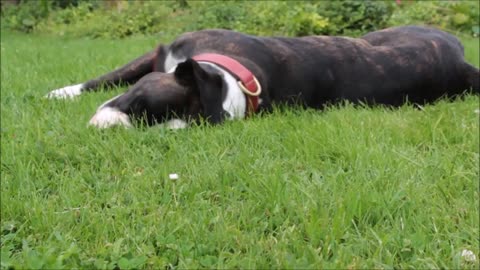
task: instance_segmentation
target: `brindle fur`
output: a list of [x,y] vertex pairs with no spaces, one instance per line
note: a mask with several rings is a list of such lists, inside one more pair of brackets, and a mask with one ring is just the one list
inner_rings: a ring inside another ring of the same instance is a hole
[[[136,84],[124,95],[110,104],[133,116],[147,115],[150,119],[165,120],[171,115],[188,118],[202,116],[216,122],[222,122],[221,107],[222,89],[202,92],[199,82],[182,84],[182,80],[193,80],[193,75],[184,74],[196,69],[183,66],[181,71],[165,75],[164,64],[168,52],[179,58],[188,58],[201,53],[217,53],[229,56],[237,60],[253,72],[263,87],[261,110],[270,109],[274,103],[295,103],[314,108],[321,108],[325,105],[345,100],[355,103],[376,104],[399,106],[407,101],[420,104],[434,101],[441,97],[455,96],[469,90],[479,93],[479,70],[465,62],[463,47],[457,38],[445,32],[430,28],[411,26],[405,26],[378,31],[367,34],[360,38],[313,36],[291,38],[279,37],[258,37],[226,30],[206,30],[183,34],[169,45],[163,45],[120,68],[86,83],[86,90],[93,90],[102,84],[117,85],[122,82]],[[218,76],[213,73],[205,77],[203,83]]]

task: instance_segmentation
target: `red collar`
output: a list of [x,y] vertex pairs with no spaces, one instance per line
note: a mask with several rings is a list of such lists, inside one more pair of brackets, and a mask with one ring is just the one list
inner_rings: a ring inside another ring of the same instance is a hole
[[211,53],[205,53],[191,57],[196,61],[203,61],[213,63],[218,65],[230,72],[238,81],[237,83],[246,96],[247,100],[247,115],[250,115],[257,111],[258,105],[259,96],[261,92],[261,87],[258,81],[255,77],[252,72],[236,60],[230,57],[223,55]]

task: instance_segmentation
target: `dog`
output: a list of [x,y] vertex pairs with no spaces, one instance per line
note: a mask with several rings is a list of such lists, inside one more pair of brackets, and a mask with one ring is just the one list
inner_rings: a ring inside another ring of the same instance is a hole
[[100,106],[89,122],[93,127],[104,128],[115,126],[133,127],[137,118],[150,125],[162,123],[171,128],[184,128],[193,122],[204,121],[214,124],[219,124],[226,120],[241,119],[263,111],[270,111],[275,104],[293,105],[321,109],[330,104],[346,101],[356,104],[399,106],[405,103],[420,104],[430,103],[442,97],[453,97],[468,91],[479,92],[479,70],[465,62],[463,46],[455,36],[433,28],[414,26],[402,26],[371,32],[359,38],[331,36],[310,36],[290,38],[282,37],[258,37],[227,30],[204,30],[182,34],[169,45],[162,45],[112,72],[86,82],[57,89],[47,94],[47,98],[71,98],[104,86],[113,87],[123,84],[132,85],[126,92],[107,101]]

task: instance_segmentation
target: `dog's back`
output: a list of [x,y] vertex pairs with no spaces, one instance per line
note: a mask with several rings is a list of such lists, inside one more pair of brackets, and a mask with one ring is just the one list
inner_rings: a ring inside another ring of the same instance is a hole
[[206,30],[185,34],[176,39],[169,47],[170,53],[188,57],[205,52],[213,52],[228,55],[237,59],[254,72],[265,87],[273,101],[279,102],[298,101],[310,107],[317,107],[329,102],[345,99],[355,102],[359,101],[392,105],[400,105],[407,99],[412,102],[421,103],[433,101],[442,96],[459,94],[470,88],[478,92],[478,70],[466,63],[463,58],[463,47],[455,36],[432,28],[410,26],[387,29],[370,33],[358,39],[345,37],[313,36],[292,38],[276,37],[257,37],[226,30]]

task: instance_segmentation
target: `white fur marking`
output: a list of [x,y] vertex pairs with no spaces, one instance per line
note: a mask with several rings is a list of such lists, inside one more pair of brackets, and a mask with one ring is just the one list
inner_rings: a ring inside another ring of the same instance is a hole
[[107,128],[112,127],[118,125],[126,127],[133,127],[127,114],[120,112],[117,108],[109,107],[104,107],[99,109],[89,122],[89,125],[92,125],[98,128]]
[[173,56],[172,52],[169,52],[164,62],[164,70],[168,72],[166,73],[173,73],[175,70],[178,64],[185,61],[186,59],[187,58],[183,57],[178,58],[174,56]]
[[242,119],[245,117],[246,107],[246,99],[245,95],[241,90],[237,83],[237,81],[231,74],[220,67],[212,63],[206,62],[202,62],[202,64],[207,64],[213,67],[221,72],[227,85],[227,91],[225,99],[222,104],[223,109],[229,113],[228,120],[238,119]]
[[180,119],[172,119],[166,122],[165,121],[165,126],[169,129],[182,129],[187,127],[188,125],[188,123]]
[[84,85],[82,84],[77,84],[75,85],[67,86],[59,89],[53,90],[46,95],[45,97],[51,99],[62,99],[73,98],[76,96],[80,95],[82,91],[81,91]]

